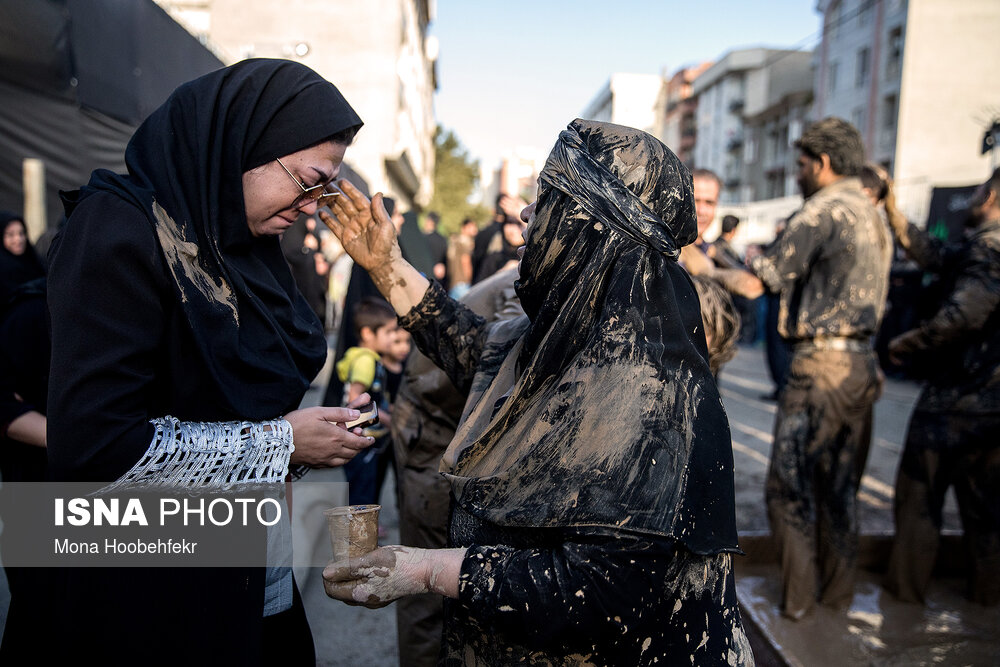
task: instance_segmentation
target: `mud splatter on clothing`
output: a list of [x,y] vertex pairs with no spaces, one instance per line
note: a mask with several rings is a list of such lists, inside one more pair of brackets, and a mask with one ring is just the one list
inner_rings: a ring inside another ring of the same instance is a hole
[[[448,546],[450,484],[438,471],[441,457],[453,437],[465,404],[465,395],[457,390],[444,372],[415,350],[407,363],[404,378],[393,408],[392,430],[395,449],[401,544],[425,548],[444,548]],[[437,664],[441,646],[443,619],[443,599],[437,595],[416,595],[402,598],[395,603],[401,667],[432,667]],[[517,274],[516,269],[500,272],[478,283],[460,300],[489,321],[503,320],[524,315],[512,286]]]
[[895,505],[896,531],[886,586],[902,600],[923,602],[937,552],[943,502],[947,488],[954,486],[960,509],[969,557],[968,596],[983,604],[1000,604],[1000,439],[1000,289],[1000,220],[978,226],[962,244],[944,245],[910,225],[906,251],[923,268],[941,274],[949,294],[936,314],[929,320],[894,340],[894,352],[917,365],[928,379],[912,414],[896,482]]
[[786,339],[805,340],[826,336],[864,339],[876,334],[885,306],[892,247],[886,225],[865,197],[858,178],[845,178],[823,188],[808,199],[789,221],[786,230],[764,254],[754,258],[751,263],[754,271],[772,292],[780,293],[778,332]]
[[782,337],[796,344],[787,384],[780,398],[766,494],[771,529],[781,553],[783,584],[783,613],[796,619],[806,614],[818,599],[838,607],[851,599],[856,557],[856,496],[870,441],[872,407],[877,393],[876,363],[869,341],[878,329],[886,301],[892,249],[887,228],[865,196],[857,178],[844,178],[814,193],[791,218],[785,231],[764,254],[753,259],[752,267],[769,289],[780,294],[778,330]]
[[[561,136],[542,172],[534,218],[525,233],[527,243],[516,288],[526,317],[490,325],[453,301],[435,284],[400,323],[410,330],[418,347],[444,369],[458,388],[471,390],[460,426],[441,464],[453,491],[452,544],[471,548],[463,565],[460,609],[446,623],[448,661],[464,664],[651,664],[671,650],[684,650],[691,664],[746,664],[752,661],[732,595],[728,553],[737,551],[730,433],[718,390],[710,373],[697,293],[676,259],[680,247],[697,236],[690,176],[670,150],[645,133],[630,128],[577,120]],[[678,600],[700,612],[672,627],[658,612],[671,612]],[[544,641],[542,627],[559,622],[563,627]],[[465,602],[479,595],[492,596],[482,604]]]
[[852,598],[857,551],[857,491],[867,457],[871,437],[872,408],[878,388],[875,354],[821,349],[808,345],[797,346],[790,366],[788,382],[781,395],[766,488],[766,498],[771,529],[781,555],[783,583],[783,612],[796,619],[809,611],[818,598],[832,606],[846,606]]
[[910,224],[908,254],[924,269],[941,275],[948,297],[932,318],[898,338],[897,354],[920,368],[928,380],[915,410],[934,412],[959,412],[971,414],[1000,414],[1000,277],[1000,220],[980,226],[962,244],[944,245]]
[[753,665],[752,654],[741,623],[729,553],[698,556],[669,540],[595,531],[569,531],[545,529],[507,529],[482,523],[458,508],[453,515],[452,537],[457,543],[472,544],[462,568],[458,601],[447,601],[443,659],[445,665],[541,664],[546,665]]
[[961,514],[965,545],[969,555],[967,573],[967,597],[983,605],[1000,605],[1000,447],[996,436],[1000,431],[1000,415],[950,413],[915,411],[911,420],[895,486],[895,515],[896,529],[886,582],[887,588],[903,601],[924,602],[936,558],[942,521],[942,510],[947,490],[953,485]]

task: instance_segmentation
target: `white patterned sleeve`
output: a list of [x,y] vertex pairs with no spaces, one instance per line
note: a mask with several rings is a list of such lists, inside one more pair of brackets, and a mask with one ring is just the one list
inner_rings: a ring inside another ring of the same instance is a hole
[[182,422],[171,416],[150,420],[155,428],[154,438],[146,452],[129,471],[101,491],[110,492],[130,489],[179,488],[218,490],[274,484],[283,481],[288,470],[289,458],[294,449],[291,424],[283,419],[255,422]]

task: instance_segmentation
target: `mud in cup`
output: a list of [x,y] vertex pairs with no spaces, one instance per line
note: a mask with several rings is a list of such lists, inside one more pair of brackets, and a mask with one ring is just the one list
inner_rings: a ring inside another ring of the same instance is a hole
[[329,530],[334,562],[365,555],[378,547],[378,519],[381,505],[357,505],[332,508],[324,511]]

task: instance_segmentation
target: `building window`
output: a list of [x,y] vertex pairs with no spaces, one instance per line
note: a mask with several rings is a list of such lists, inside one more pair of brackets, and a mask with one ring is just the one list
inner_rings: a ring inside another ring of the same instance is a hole
[[857,51],[855,86],[858,88],[864,87],[868,83],[870,71],[870,49],[866,47]]
[[894,146],[897,125],[898,105],[898,100],[897,95],[893,94],[884,97],[882,106],[880,123],[881,127],[879,134],[879,143],[882,148],[888,148]]
[[837,88],[837,81],[838,77],[839,63],[834,62],[829,65],[827,73],[827,92],[831,94],[835,92]]
[[896,94],[885,96],[883,105],[882,126],[884,130],[892,130],[896,127],[897,107],[897,101]]
[[903,53],[903,35],[901,26],[897,26],[890,31],[888,37],[888,41],[886,68],[886,72],[887,76],[893,76],[899,73],[901,68]]
[[851,122],[863,135],[866,127],[866,108],[862,106],[863,107],[858,107],[853,110]]
[[767,135],[767,141],[765,145],[765,154],[764,156],[765,166],[771,167],[777,160],[778,152],[778,146],[779,138],[777,129],[771,129]]
[[766,173],[765,196],[766,199],[772,199],[785,196],[785,173],[784,169],[778,169]]

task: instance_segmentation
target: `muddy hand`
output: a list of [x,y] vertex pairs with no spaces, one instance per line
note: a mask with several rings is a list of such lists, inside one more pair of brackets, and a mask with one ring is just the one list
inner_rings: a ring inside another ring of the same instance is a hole
[[330,216],[324,211],[319,211],[319,217],[336,236],[346,251],[358,265],[369,271],[387,266],[394,260],[401,257],[395,229],[384,206],[381,193],[375,195],[371,201],[347,180],[340,180],[337,185],[345,195],[338,198],[329,206],[334,215]]
[[325,589],[328,596],[350,603],[357,603],[370,608],[380,608],[404,596],[428,592],[428,550],[401,546],[386,546],[360,557],[330,563],[323,571]]

